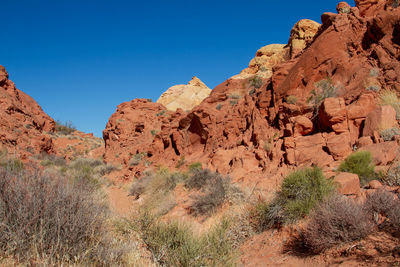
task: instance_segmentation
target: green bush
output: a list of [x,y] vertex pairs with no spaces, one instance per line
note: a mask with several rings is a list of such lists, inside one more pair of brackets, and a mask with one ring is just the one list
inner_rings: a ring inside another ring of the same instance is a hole
[[326,179],[320,169],[315,167],[295,171],[287,176],[282,183],[281,190],[277,192],[275,197],[270,204],[258,204],[256,211],[259,219],[257,223],[259,230],[264,230],[271,227],[287,223],[292,223],[304,217],[318,204],[322,201],[334,191],[334,186],[332,181]]
[[338,171],[345,172],[353,173],[358,175],[360,179],[361,184],[364,185],[368,184],[368,182],[376,178],[377,176],[374,170],[375,167],[372,161],[372,157],[370,151],[359,151],[352,154],[345,159],[346,160],[339,165]]
[[55,129],[57,133],[59,133],[63,135],[68,135],[76,131],[76,127],[73,125],[71,121],[66,121],[68,122],[63,123],[60,121],[56,121],[56,124]]

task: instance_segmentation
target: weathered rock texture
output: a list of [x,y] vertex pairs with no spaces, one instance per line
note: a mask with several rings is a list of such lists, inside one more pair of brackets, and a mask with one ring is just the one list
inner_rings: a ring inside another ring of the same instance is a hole
[[204,99],[210,95],[211,89],[206,86],[201,80],[194,76],[190,82],[186,85],[177,85],[170,87],[167,91],[163,93],[157,101],[157,103],[164,105],[168,110],[175,111],[179,108],[187,111],[200,104]]
[[255,75],[264,79],[268,79],[272,76],[274,67],[281,63],[286,61],[291,58],[293,58],[311,43],[318,30],[321,25],[318,23],[307,19],[303,19],[296,23],[291,31],[291,32],[288,44],[273,44],[267,45],[259,49],[256,53],[255,58],[250,61],[249,67],[245,69],[239,74],[233,77],[235,79],[244,79],[253,77]]
[[[379,88],[399,90],[400,68],[400,9],[378,3],[366,5],[374,1],[357,1],[357,7],[350,8],[342,2],[338,7],[339,14],[327,13],[322,15],[322,26],[309,21],[301,21],[293,28],[288,46],[274,45],[261,48],[246,70],[216,87],[202,103],[189,111],[164,112],[163,116],[156,116],[164,110],[161,105],[140,100],[122,104],[111,118],[104,132],[106,147],[106,160],[121,162],[126,168],[125,177],[137,175],[152,163],[173,167],[197,162],[223,173],[231,174],[237,180],[244,182],[252,180],[263,185],[278,175],[277,170],[285,166],[305,166],[316,165],[333,174],[335,169],[342,160],[360,146],[371,151],[388,151],[389,147],[383,145],[374,121],[386,114],[390,114],[392,126],[397,127],[397,122],[392,120],[393,111],[386,107],[379,107]],[[398,141],[392,141],[390,157],[377,157],[378,152],[373,153],[377,164],[389,164],[398,148]],[[135,166],[127,164],[134,153],[147,152],[146,160]],[[152,129],[157,130],[153,136],[149,133]],[[260,75],[262,71],[270,74]]]
[[8,74],[4,67],[0,65],[0,110],[1,114],[0,119],[0,150],[6,149],[9,154],[26,159],[30,156],[42,152],[53,152],[53,147],[52,139],[45,133],[54,131],[55,123],[41,108],[31,97],[16,88],[14,84],[9,78]]

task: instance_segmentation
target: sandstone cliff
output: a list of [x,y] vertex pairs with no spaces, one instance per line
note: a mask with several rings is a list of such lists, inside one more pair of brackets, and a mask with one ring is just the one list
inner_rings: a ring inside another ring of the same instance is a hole
[[208,97],[211,91],[201,80],[194,76],[190,82],[186,85],[176,85],[171,87],[165,92],[161,95],[157,102],[165,106],[168,110],[175,111],[179,108],[187,111],[198,105],[207,97]]
[[[380,135],[380,121],[386,120],[389,127],[397,127],[396,112],[392,106],[380,106],[379,94],[384,88],[399,91],[400,64],[398,60],[400,43],[399,39],[400,10],[388,4],[369,4],[365,1],[357,1],[356,8],[342,2],[337,6],[338,13],[323,13],[321,25],[307,20],[298,22],[291,32],[288,44],[267,46],[259,50],[247,69],[216,87],[208,97],[190,111],[163,112],[159,104],[135,100],[120,106],[112,117],[104,132],[106,147],[106,161],[111,158],[125,165],[125,177],[137,176],[153,163],[171,167],[186,165],[200,161],[205,166],[225,174],[231,174],[237,181],[268,186],[272,183],[276,184],[281,171],[291,167],[316,165],[322,167],[327,174],[333,174],[339,162],[356,149],[362,148],[372,152],[377,164],[384,165],[393,161],[396,156],[398,144],[396,140],[384,142]],[[134,166],[127,163],[137,154],[146,155],[144,160]],[[130,118],[141,118],[115,124],[119,120],[124,120],[128,113]],[[147,129],[139,132],[133,129]],[[153,135],[148,134],[154,128]],[[269,73],[263,76],[260,72]]]
[[0,112],[2,113],[0,117],[0,149],[5,150],[10,154],[22,157],[26,159],[29,156],[43,152],[51,152],[53,148],[52,139],[45,133],[54,131],[55,123],[41,108],[32,98],[16,88],[13,82],[7,78],[9,78],[8,74],[4,67],[0,65]]

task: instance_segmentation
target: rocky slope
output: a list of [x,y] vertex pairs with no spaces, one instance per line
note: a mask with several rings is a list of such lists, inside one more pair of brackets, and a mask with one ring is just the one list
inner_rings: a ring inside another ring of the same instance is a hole
[[43,152],[52,152],[53,148],[52,139],[45,133],[54,131],[55,123],[53,119],[48,116],[32,98],[16,88],[13,82],[7,78],[9,78],[8,74],[4,67],[0,65],[0,112],[2,113],[0,117],[0,149],[5,150],[12,155],[17,155],[26,160],[29,156]]
[[157,101],[157,103],[164,105],[168,110],[175,111],[179,108],[183,110],[188,111],[194,107],[198,105],[211,93],[211,89],[208,88],[201,80],[194,76],[190,82],[186,85],[177,85],[170,87],[167,91],[163,93]]
[[[103,132],[106,145],[106,161],[117,161],[126,167],[125,177],[132,177],[154,163],[172,167],[198,162],[222,173],[229,173],[237,180],[245,182],[258,175],[254,182],[269,183],[260,177],[279,175],[278,167],[319,165],[329,174],[339,162],[356,148],[362,147],[372,151],[378,164],[384,165],[394,160],[398,141],[385,142],[379,137],[380,123],[384,118],[387,128],[397,125],[394,108],[379,105],[378,94],[383,88],[398,90],[398,78],[400,73],[398,24],[400,19],[400,11],[388,4],[366,4],[371,1],[357,1],[357,7],[351,7],[344,2],[337,6],[338,13],[323,13],[321,25],[305,19],[296,24],[292,31],[287,45],[271,45],[259,50],[247,69],[216,87],[202,103],[188,112],[183,111],[167,112],[162,105],[141,100],[136,100],[120,105]],[[131,165],[129,161],[137,154],[146,155],[140,163]],[[393,148],[382,160],[382,151]]]

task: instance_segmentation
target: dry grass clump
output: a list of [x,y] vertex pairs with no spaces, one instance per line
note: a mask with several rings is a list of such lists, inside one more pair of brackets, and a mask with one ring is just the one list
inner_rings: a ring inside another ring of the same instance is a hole
[[232,241],[228,238],[229,224],[227,221],[223,221],[205,233],[199,236],[195,235],[189,226],[178,222],[165,222],[161,221],[147,212],[141,212],[132,225],[136,228],[142,239],[152,254],[154,261],[162,266],[235,266],[236,260]]
[[192,175],[185,181],[185,186],[190,189],[195,189],[200,191],[200,193],[193,196],[192,199],[193,201],[190,209],[193,215],[209,215],[218,207],[228,200],[233,202],[243,197],[243,194],[239,188],[231,184],[231,180],[229,176],[223,176],[217,172],[213,172],[208,169],[201,169],[197,168],[192,170]]
[[396,116],[399,121],[400,117],[400,98],[398,97],[396,92],[392,90],[382,90],[379,95],[380,99],[380,104],[383,105],[388,105],[392,106],[395,110],[396,112]]
[[144,200],[142,204],[142,208],[150,210],[157,215],[164,215],[176,205],[175,196],[173,191],[178,183],[180,183],[187,178],[186,174],[178,172],[171,173],[166,169],[161,169],[157,172],[148,172],[141,178],[135,181],[131,186],[129,191],[129,195],[133,196],[137,199],[141,196]]
[[37,170],[31,171],[12,171],[8,168],[0,168],[0,245],[2,257],[11,257],[20,262],[35,262],[46,265],[83,264],[107,265],[118,263],[121,258],[122,254],[110,247],[106,235],[105,222],[108,215],[108,209],[103,197],[95,187],[83,180],[72,179],[59,173],[52,175],[41,172]]
[[314,253],[319,253],[334,246],[353,241],[358,240],[364,237],[369,233],[373,226],[372,222],[370,221],[366,211],[363,206],[350,199],[340,195],[336,194],[329,198],[316,208],[311,215],[310,221],[307,226],[303,234],[303,241],[305,246]]

